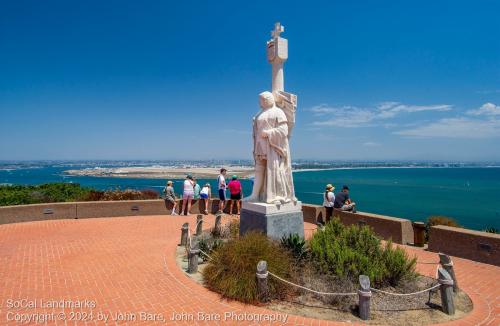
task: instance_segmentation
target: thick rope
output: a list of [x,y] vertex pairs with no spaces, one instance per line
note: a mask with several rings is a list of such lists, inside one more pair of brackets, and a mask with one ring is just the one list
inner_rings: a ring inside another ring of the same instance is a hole
[[305,287],[291,282],[284,279],[268,271],[269,275],[270,275],[279,280],[290,285],[294,286],[313,293],[320,295],[326,295],[341,296],[345,296],[356,295],[359,293],[340,293],[324,292],[318,291],[311,289]]
[[204,250],[199,249],[201,253],[205,255],[205,256],[211,260],[213,260],[213,259],[210,255],[203,251]]
[[370,290],[375,291],[373,292],[381,293],[389,295],[398,296],[409,296],[416,295],[430,291],[441,286],[441,284],[437,284],[429,288],[419,291],[411,293],[396,293],[388,292],[381,290],[379,290],[374,288],[370,288]]
[[432,265],[436,264],[437,265],[441,263],[437,262],[431,262],[421,261],[417,261],[417,264],[434,264]]

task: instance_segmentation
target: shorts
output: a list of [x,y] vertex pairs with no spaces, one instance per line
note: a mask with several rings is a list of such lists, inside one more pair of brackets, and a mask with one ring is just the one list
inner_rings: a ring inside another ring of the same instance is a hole
[[223,201],[227,200],[226,199],[226,193],[225,189],[219,189],[219,199]]
[[187,200],[191,199],[191,201],[194,197],[194,193],[189,192],[187,193],[183,193],[183,200]]
[[230,196],[231,200],[241,200],[241,193],[236,193],[238,194],[231,194]]
[[208,197],[209,199],[208,194],[201,193],[200,196],[201,199],[208,199]]
[[171,203],[175,203],[175,199],[172,197],[168,195],[165,197],[165,201]]

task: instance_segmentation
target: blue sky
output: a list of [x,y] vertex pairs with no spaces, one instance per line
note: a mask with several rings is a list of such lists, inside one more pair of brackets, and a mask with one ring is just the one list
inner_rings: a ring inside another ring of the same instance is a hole
[[265,57],[265,44],[275,21],[282,21],[289,43],[289,59],[285,66],[285,89],[299,96],[297,123],[291,143],[293,158],[337,160],[500,160],[500,29],[498,25],[499,1],[240,1],[1,1],[0,7],[0,159],[174,159],[251,158],[251,118],[258,110],[257,94],[270,88],[271,68]]

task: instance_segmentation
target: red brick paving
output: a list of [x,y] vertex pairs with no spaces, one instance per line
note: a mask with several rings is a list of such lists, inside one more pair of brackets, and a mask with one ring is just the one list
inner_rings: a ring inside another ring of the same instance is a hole
[[[177,266],[175,260],[175,249],[179,241],[181,225],[188,220],[194,230],[195,217],[150,216],[146,217],[126,217],[32,222],[0,225],[0,324],[17,324],[9,319],[47,314],[48,324],[135,324],[141,317],[138,313],[162,314],[169,324],[197,324],[204,325],[210,323],[196,320],[196,313],[200,311],[221,314],[228,312],[240,313],[281,314],[264,308],[221,300],[218,295],[207,290],[186,276]],[[454,257],[459,286],[467,292],[474,302],[474,310],[463,319],[448,324],[457,325],[500,325],[500,268]],[[96,308],[68,308],[64,309],[40,307],[26,308],[11,308],[12,303],[23,303],[21,299],[30,300],[69,300],[74,302],[88,300],[96,302]],[[343,323],[322,321],[289,315],[288,325],[339,325]],[[416,254],[419,261],[438,261],[436,254],[413,248],[405,247],[411,254]],[[172,312],[195,314],[195,319],[179,322],[169,321]],[[436,265],[419,264],[418,269],[422,274],[434,276]],[[113,321],[115,313],[129,313],[137,319],[130,321]],[[315,227],[306,223],[306,234],[310,235]],[[148,320],[142,324],[163,324],[166,322]],[[109,316],[108,323],[97,319],[103,316]],[[236,324],[236,322],[215,322],[209,324]],[[206,224],[213,224],[213,217],[209,216]],[[92,311],[93,315],[83,315]]]

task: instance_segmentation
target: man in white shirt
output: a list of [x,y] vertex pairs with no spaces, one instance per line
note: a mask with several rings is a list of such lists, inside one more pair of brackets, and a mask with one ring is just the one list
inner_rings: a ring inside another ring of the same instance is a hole
[[227,171],[224,167],[220,170],[220,174],[217,179],[218,183],[219,200],[219,212],[222,213],[224,209],[225,205],[226,197],[226,182],[225,177],[227,173]]

